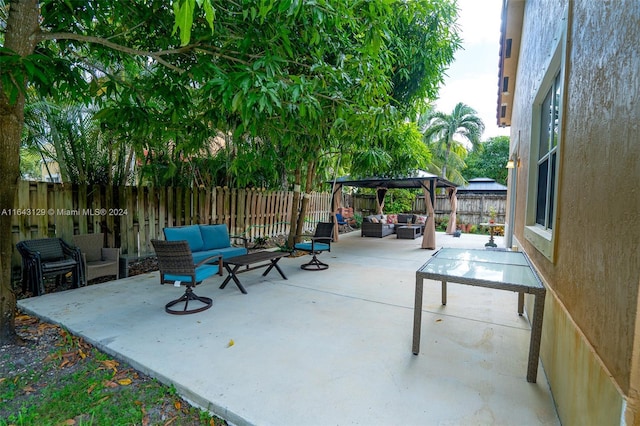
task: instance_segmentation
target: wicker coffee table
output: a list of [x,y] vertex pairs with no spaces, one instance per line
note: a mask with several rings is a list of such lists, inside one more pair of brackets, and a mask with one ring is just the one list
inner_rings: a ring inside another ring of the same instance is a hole
[[421,226],[399,226],[396,228],[397,238],[400,239],[415,239],[422,235],[422,230]]

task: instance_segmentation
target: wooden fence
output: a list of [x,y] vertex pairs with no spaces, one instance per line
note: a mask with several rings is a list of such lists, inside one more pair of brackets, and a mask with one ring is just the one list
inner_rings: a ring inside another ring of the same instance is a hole
[[[149,240],[162,237],[162,228],[182,225],[224,223],[229,227],[231,234],[244,236],[250,238],[288,234],[290,228],[289,224],[293,208],[293,192],[252,189],[207,188],[139,187],[126,186],[113,188],[52,183],[23,181],[19,183],[17,205],[12,209],[5,209],[4,214],[12,214],[12,234],[14,249],[12,261],[14,269],[20,269],[20,256],[15,249],[15,244],[21,240],[51,237],[59,237],[70,242],[73,235],[108,230],[110,247],[120,247],[123,255],[127,257],[145,256],[154,252]],[[332,196],[328,193],[311,193],[305,221],[305,231],[312,231],[317,221],[328,221]]]
[[[492,207],[497,212],[496,222],[500,223],[504,223],[506,211],[506,194],[499,195],[495,194],[468,194],[465,193],[457,195],[457,222],[460,223],[478,224],[489,220],[489,211]],[[365,215],[375,213],[376,209],[375,195],[360,195],[356,194],[346,197],[346,201],[347,205],[353,207],[355,212]],[[441,219],[450,214],[451,208],[448,198],[444,195],[437,195],[434,208],[435,212],[436,220]],[[418,196],[413,204],[412,213],[425,213],[426,209],[424,201],[424,196]]]
[[[50,237],[59,237],[70,242],[72,235],[108,230],[110,247],[120,247],[123,255],[132,258],[153,254],[150,239],[162,238],[162,228],[195,224],[225,223],[232,234],[245,236],[250,239],[289,234],[290,220],[293,209],[293,191],[269,191],[257,189],[145,187],[121,187],[87,186],[40,182],[21,181],[19,185],[17,203],[14,209],[3,209],[2,214],[12,214],[13,264],[14,274],[19,275],[21,259],[14,246],[20,240]],[[506,207],[506,195],[459,194],[457,218],[459,222],[475,224],[488,220],[488,211],[492,207],[497,211],[497,222],[504,222]],[[305,232],[311,232],[318,221],[330,221],[331,193],[311,193],[305,223]],[[374,195],[345,194],[343,206],[352,206],[355,212],[365,215],[375,213],[376,205]],[[436,220],[450,214],[449,202],[445,195],[438,195],[436,201]],[[414,202],[413,213],[425,213],[424,197],[420,196]]]

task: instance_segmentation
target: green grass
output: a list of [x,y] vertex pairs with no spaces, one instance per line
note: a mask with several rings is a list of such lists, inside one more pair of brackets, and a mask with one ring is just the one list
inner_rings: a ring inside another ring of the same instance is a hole
[[0,418],[0,426],[17,425],[140,425],[170,424],[175,425],[217,425],[226,424],[223,420],[213,417],[181,400],[175,389],[164,385],[139,373],[133,369],[121,364],[75,337],[63,332],[57,348],[38,364],[24,373],[8,377],[0,377]]

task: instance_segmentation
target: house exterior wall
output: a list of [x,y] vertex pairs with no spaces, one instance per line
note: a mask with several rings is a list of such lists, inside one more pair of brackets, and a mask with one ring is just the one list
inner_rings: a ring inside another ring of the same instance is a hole
[[[640,42],[640,2],[632,0],[605,1],[569,0],[537,0],[525,2],[518,67],[511,124],[511,141],[520,159],[519,167],[509,173],[517,173],[517,184],[509,189],[516,200],[515,217],[507,221],[514,224],[515,240],[530,257],[550,290],[546,305],[541,356],[563,424],[639,424],[640,361],[639,300],[640,276],[640,229],[636,223],[640,215],[640,62],[638,46]],[[557,200],[551,254],[542,252],[530,239],[532,223],[526,223],[527,209],[531,209],[529,177],[536,172],[536,160],[529,155],[535,133],[534,102],[558,42],[562,47],[564,70],[556,194]]]

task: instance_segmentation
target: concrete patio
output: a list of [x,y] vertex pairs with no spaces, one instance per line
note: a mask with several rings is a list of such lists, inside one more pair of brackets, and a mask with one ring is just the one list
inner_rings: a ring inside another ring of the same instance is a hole
[[[360,237],[359,231],[343,235],[321,259],[331,265],[327,271],[312,272],[299,269],[309,257],[283,258],[279,264],[289,280],[283,280],[275,270],[263,278],[259,269],[238,276],[249,293],[244,296],[232,282],[220,291],[221,276],[206,281],[195,290],[198,295],[215,298],[213,308],[195,315],[175,316],[164,313],[164,304],[180,295],[183,291],[168,285],[160,286],[157,272],[73,290],[18,301],[19,309],[63,326],[103,350],[167,384],[173,384],[184,398],[238,425],[353,425],[558,425],[559,421],[542,365],[535,384],[525,381],[530,332],[526,317],[517,316],[517,294],[450,283],[447,307],[440,305],[440,282],[425,283],[421,352],[417,357],[411,353],[415,272],[434,251],[420,249],[421,240],[398,240],[394,235],[381,239]],[[437,246],[482,248],[489,237],[464,234],[459,238],[437,233]]]

